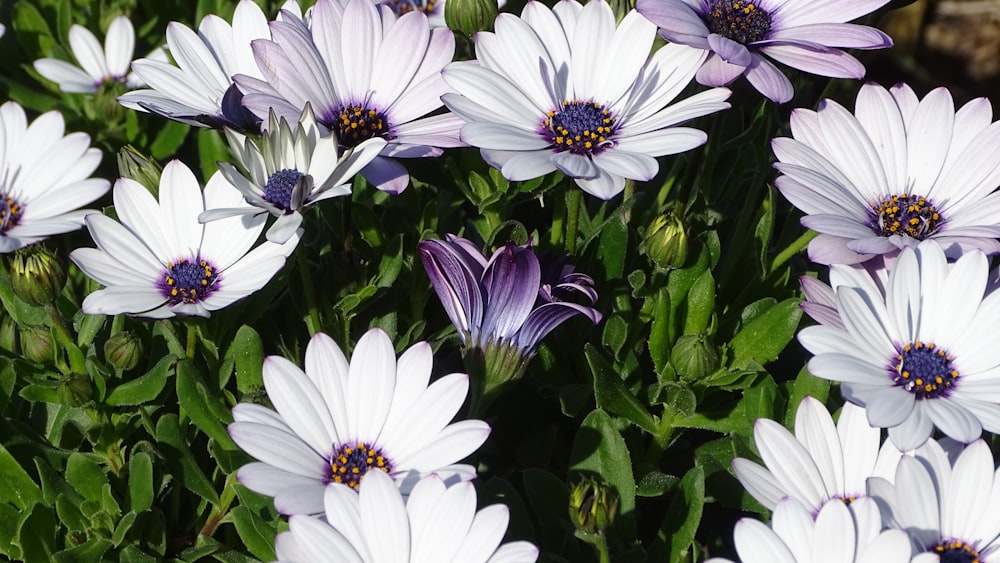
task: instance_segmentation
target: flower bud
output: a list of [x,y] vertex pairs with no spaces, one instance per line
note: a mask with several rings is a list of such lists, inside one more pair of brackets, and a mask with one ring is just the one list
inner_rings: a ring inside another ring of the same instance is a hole
[[569,516],[575,527],[579,530],[591,534],[601,532],[612,524],[616,516],[618,504],[618,495],[611,487],[590,477],[586,477],[572,488],[569,499]]
[[53,362],[55,346],[54,338],[49,328],[43,327],[21,327],[19,331],[21,350],[24,357],[32,362],[44,364]]
[[647,231],[644,243],[646,255],[658,266],[665,269],[681,267],[686,262],[688,251],[688,233],[682,218],[676,212],[657,217]]
[[675,344],[671,352],[670,361],[674,369],[684,380],[695,380],[705,377],[713,373],[720,367],[720,356],[717,347],[711,343],[706,335],[700,334],[682,335]]
[[31,305],[39,306],[51,303],[57,298],[66,281],[66,273],[59,259],[50,251],[43,246],[35,244],[21,249],[15,252],[11,262],[11,281],[14,293],[23,301]]
[[142,185],[156,197],[158,196],[159,182],[162,169],[158,163],[139,152],[132,145],[127,145],[118,152],[117,161],[120,176],[131,179]]
[[445,20],[448,27],[454,31],[471,37],[477,32],[491,29],[498,13],[498,5],[497,0],[447,0],[445,7]]
[[74,374],[62,381],[57,389],[57,397],[61,403],[71,406],[79,406],[91,400],[93,396],[93,386],[91,380],[86,375]]
[[105,342],[104,347],[105,361],[118,369],[125,371],[133,369],[138,363],[143,353],[141,342],[134,334],[128,331],[117,332]]
[[0,321],[0,348],[1,348],[10,352],[15,352],[15,347],[17,340],[17,326],[15,321],[9,315],[3,314],[3,311],[0,311],[2,315],[2,321]]
[[106,79],[99,87],[97,92],[94,95],[94,106],[99,115],[105,118],[110,122],[118,121],[123,114],[125,109],[116,99],[125,92],[127,87],[121,82],[114,80]]

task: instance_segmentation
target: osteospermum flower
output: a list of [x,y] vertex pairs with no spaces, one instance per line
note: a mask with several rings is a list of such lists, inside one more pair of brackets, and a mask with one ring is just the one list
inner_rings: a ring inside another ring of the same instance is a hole
[[[75,93],[96,93],[103,85],[117,83],[129,88],[136,88],[144,84],[134,74],[128,73],[134,50],[135,36],[133,25],[126,16],[117,16],[111,23],[108,29],[103,49],[93,33],[85,27],[76,24],[71,27],[69,33],[70,48],[80,67],[61,60],[49,58],[41,59],[34,62],[34,67],[39,74],[59,85],[61,91]],[[166,57],[160,48],[149,55],[150,59],[165,61]]]
[[892,46],[891,38],[873,27],[845,23],[871,13],[886,4],[889,0],[843,0],[818,3],[812,0],[637,0],[636,9],[659,27],[660,34],[669,41],[691,46],[711,54],[697,73],[697,82],[709,86],[723,86],[744,75],[761,94],[778,103],[788,102],[794,94],[791,82],[768,58],[811,74],[841,78],[863,78],[865,66],[842,49],[878,49]]
[[812,375],[843,383],[841,389],[846,399],[865,407],[870,425],[888,428],[893,445],[904,451],[916,448],[926,441],[935,427],[957,441],[967,443],[979,437],[983,428],[996,432],[1000,431],[1000,359],[996,354],[1000,336],[1000,291],[986,294],[988,261],[980,251],[969,252],[950,267],[939,244],[926,240],[915,249],[904,249],[890,271],[884,293],[870,287],[841,285],[837,290],[837,310],[846,330],[830,325],[808,327],[799,332],[799,342],[816,356],[807,364]]
[[449,424],[464,402],[469,387],[468,375],[456,373],[439,378],[428,386],[432,363],[431,348],[425,341],[412,346],[397,359],[388,335],[378,329],[372,329],[359,340],[349,363],[335,342],[323,333],[316,334],[307,346],[304,372],[288,360],[273,355],[265,359],[263,371],[265,389],[276,410],[244,402],[232,409],[235,422],[228,427],[234,442],[259,461],[243,466],[237,474],[240,482],[252,490],[273,497],[276,509],[283,514],[315,514],[323,512],[323,488],[330,484],[341,484],[356,489],[373,473],[383,472],[391,477],[405,494],[423,477],[434,473],[448,483],[471,480],[477,474],[473,466],[454,464],[477,450],[491,430],[482,420],[465,420]]
[[900,453],[887,441],[881,448],[885,454],[880,454],[880,429],[871,427],[864,418],[864,409],[849,403],[845,404],[836,426],[823,404],[812,397],[805,397],[796,411],[794,435],[772,419],[757,419],[754,428],[755,443],[767,468],[744,458],[735,458],[732,463],[735,474],[749,494],[770,510],[774,509],[783,498],[790,497],[798,500],[815,515],[828,501],[851,502],[866,495],[866,481],[869,476],[890,474]]
[[996,471],[994,460],[987,444],[979,439],[967,446],[951,462],[940,448],[927,448],[920,457],[903,457],[898,463],[893,483],[881,478],[872,479],[869,484],[871,494],[879,503],[888,526],[904,530],[909,534],[917,555],[912,559],[913,563],[995,563],[1000,560],[1000,514],[996,509],[1000,500],[1000,471]]
[[203,192],[191,171],[181,161],[172,161],[164,167],[159,186],[159,202],[139,183],[122,177],[113,190],[115,209],[121,223],[98,213],[87,214],[86,223],[98,248],[77,248],[69,257],[89,276],[107,287],[85,297],[82,307],[87,314],[131,314],[153,318],[166,318],[178,315],[209,316],[211,311],[225,307],[260,289],[279,271],[299,240],[296,234],[284,246],[266,242],[251,250],[264,226],[264,216],[245,223],[238,217],[201,225],[197,216],[208,207],[235,207],[242,203],[242,195],[218,173],[210,179]]
[[444,71],[445,80],[458,92],[442,96],[446,105],[468,123],[461,130],[462,141],[481,148],[482,157],[510,180],[527,180],[559,170],[586,192],[607,200],[624,190],[625,179],[649,180],[659,171],[656,157],[683,152],[704,144],[708,136],[702,131],[676,125],[728,107],[729,90],[713,89],[669,105],[687,86],[706,54],[682,45],[666,45],[650,56],[656,27],[633,10],[616,27],[614,13],[604,0],[595,0],[583,6],[574,0],[560,0],[552,10],[537,1],[528,2],[520,17],[502,13],[496,20],[494,33],[479,33],[476,37],[477,60],[450,64]]
[[[153,59],[139,59],[133,63],[134,74],[150,87],[126,93],[117,99],[123,106],[136,110],[149,112],[194,126],[220,128],[225,126],[246,131],[256,131],[259,120],[241,106],[242,93],[233,84],[232,76],[238,73],[258,77],[262,76],[255,62],[251,48],[251,40],[270,37],[266,17],[260,7],[252,0],[240,0],[234,12],[232,25],[214,14],[206,15],[201,21],[197,32],[178,22],[168,24],[166,32],[167,45],[176,65]],[[284,13],[294,16],[298,15],[298,5],[292,0],[283,5]]]
[[246,94],[243,104],[263,120],[272,111],[294,123],[307,103],[312,106],[318,122],[333,132],[344,150],[355,147],[367,139],[380,137],[388,141],[381,154],[362,170],[362,175],[379,189],[392,193],[402,192],[409,183],[408,171],[395,159],[440,156],[443,147],[463,146],[457,137],[461,121],[451,114],[423,117],[441,107],[440,95],[448,90],[440,75],[440,70],[454,55],[454,37],[447,28],[430,29],[425,14],[414,11],[397,18],[388,8],[375,6],[370,0],[351,0],[344,5],[337,0],[320,0],[311,8],[309,28],[303,20],[290,18],[270,24],[273,40],[261,39],[253,42],[254,53],[265,80],[238,74],[235,81]]
[[956,112],[949,91],[939,87],[919,101],[909,86],[897,85],[890,90],[868,83],[859,92],[854,115],[832,100],[824,100],[817,111],[795,109],[790,120],[793,138],[775,138],[772,143],[781,175],[776,181],[777,188],[794,205],[807,214],[801,224],[820,233],[809,245],[810,260],[825,264],[861,262],[879,254],[892,253],[926,239],[935,239],[954,254],[977,248],[989,254],[1000,252],[1000,194],[995,191],[1000,184],[1000,123],[992,121],[991,103],[984,98],[971,101]]
[[[770,527],[754,519],[744,518],[737,522],[734,529],[734,543],[742,563],[905,563],[910,561],[911,549],[906,534],[897,529],[883,530],[879,508],[872,498],[859,498],[849,508],[842,502],[826,503],[813,520],[812,514],[794,498],[788,498],[778,503],[773,514]],[[705,563],[732,563],[729,559],[711,558]]]
[[83,133],[71,133],[64,136],[64,122],[61,114],[54,111],[43,114],[29,124],[23,108],[14,102],[8,102],[0,106],[0,253],[10,252],[55,235],[75,230],[83,226],[85,215],[95,211],[78,208],[95,200],[107,192],[110,185],[107,180],[89,177],[99,165],[102,154],[100,150],[90,147],[90,137]]
[[279,563],[318,561],[417,563],[531,563],[537,560],[538,549],[528,542],[520,541],[501,544],[509,522],[509,511],[505,505],[495,504],[476,511],[477,497],[474,486],[467,482],[447,486],[439,477],[432,475],[419,480],[406,500],[387,476],[375,471],[361,483],[359,494],[355,494],[343,487],[328,487],[322,494],[326,520],[304,515],[294,515],[289,520],[289,531],[278,535],[275,545]]
[[277,216],[277,220],[267,231],[267,240],[281,245],[295,233],[302,221],[301,210],[323,199],[351,194],[352,178],[376,156],[386,143],[382,138],[371,138],[340,155],[336,138],[332,135],[322,136],[315,121],[311,108],[307,105],[294,130],[283,117],[279,120],[271,113],[269,130],[258,138],[253,139],[229,128],[225,130],[230,145],[248,176],[243,175],[231,164],[219,161],[219,170],[242,194],[251,207],[244,206],[226,209],[210,209],[200,215],[199,220],[207,222],[237,215],[245,216],[267,213]]

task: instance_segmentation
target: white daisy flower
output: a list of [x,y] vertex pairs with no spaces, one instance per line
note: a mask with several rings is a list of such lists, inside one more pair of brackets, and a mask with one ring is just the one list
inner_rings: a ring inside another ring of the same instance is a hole
[[771,145],[779,161],[773,166],[782,173],[775,185],[793,205],[807,214],[800,222],[820,234],[809,245],[809,259],[822,264],[850,264],[917,245],[921,240],[936,239],[953,255],[975,248],[992,255],[1000,251],[1000,191],[1000,122],[992,122],[992,106],[986,98],[975,99],[956,111],[950,92],[940,87],[920,100],[907,85],[897,85],[890,90],[868,83],[859,91],[854,114],[832,100],[824,100],[816,111],[796,108],[791,115],[792,138],[775,138]]
[[[772,517],[770,527],[754,519],[744,518],[738,521],[734,528],[734,544],[742,563],[905,563],[910,561],[911,549],[906,534],[900,530],[882,530],[882,519],[876,502],[869,497],[857,499],[849,508],[842,502],[831,502],[824,505],[814,520],[810,511],[791,496],[778,503]],[[711,558],[704,563],[733,563],[725,558]]]
[[[238,73],[258,77],[262,76],[253,57],[251,42],[259,38],[270,38],[267,19],[260,7],[252,0],[240,0],[235,10],[232,24],[213,14],[205,15],[196,31],[178,22],[169,22],[166,32],[168,49],[177,66],[156,59],[139,59],[133,63],[133,72],[150,87],[129,92],[117,98],[120,104],[131,109],[154,113],[166,118],[196,126],[220,128],[226,126],[247,131],[256,131],[259,120],[241,106],[242,93],[233,84],[232,76]],[[289,0],[283,7],[284,13],[296,18],[301,13],[295,0]]]
[[239,217],[202,225],[197,216],[208,207],[236,207],[242,203],[242,194],[217,173],[210,179],[203,193],[194,175],[182,162],[174,160],[164,167],[159,186],[159,202],[141,185],[130,179],[120,178],[113,191],[115,210],[122,223],[96,212],[86,216],[87,225],[98,248],[78,248],[69,256],[88,276],[107,286],[85,297],[82,308],[88,314],[131,314],[152,318],[166,318],[178,315],[209,316],[211,311],[223,308],[260,289],[281,269],[287,256],[296,246],[299,236],[293,236],[283,246],[267,242],[250,251],[263,228],[265,217],[261,216],[245,224]]
[[574,0],[560,0],[552,10],[536,0],[528,2],[520,17],[501,13],[495,21],[495,31],[476,34],[476,60],[452,63],[442,72],[445,79],[457,93],[442,96],[446,105],[468,123],[461,130],[462,141],[481,148],[482,157],[510,180],[522,181],[558,171],[573,179],[582,190],[602,199],[610,199],[624,190],[625,179],[650,180],[659,169],[656,157],[687,151],[703,144],[708,139],[704,131],[676,126],[700,116],[726,109],[730,90],[715,88],[669,105],[686,88],[707,55],[704,51],[676,44],[665,45],[650,56],[657,27],[633,10],[616,26],[614,13],[605,0],[590,1],[584,6]]
[[[895,446],[904,451],[918,447],[929,438],[935,426],[950,437],[965,444],[979,437],[983,428],[995,432],[1000,431],[1000,360],[996,353],[1000,337],[1000,292],[987,293],[988,259],[979,251],[968,252],[950,267],[940,246],[933,240],[923,242],[915,249],[904,249],[890,270],[884,293],[872,284],[855,286],[843,285],[837,288],[837,308],[845,329],[830,325],[808,327],[799,332],[799,342],[816,356],[809,361],[809,372],[819,377],[840,382],[845,399],[865,407],[870,425],[889,428],[889,436]],[[848,266],[833,266],[846,274]]]
[[[33,66],[37,72],[47,79],[57,83],[62,91],[72,93],[96,93],[104,84],[119,83],[130,89],[142,86],[143,82],[133,74],[129,73],[129,66],[132,60],[135,42],[134,26],[126,16],[118,16],[110,23],[103,48],[93,33],[85,27],[75,24],[70,28],[69,35],[70,47],[79,67],[58,59],[46,58],[35,61]],[[158,48],[149,55],[149,59],[165,61],[167,56]]]
[[755,443],[767,468],[744,458],[735,458],[732,463],[735,474],[749,494],[770,510],[774,510],[780,501],[787,497],[796,498],[815,515],[829,501],[851,503],[866,495],[866,481],[871,475],[890,475],[900,454],[887,440],[882,446],[880,429],[871,427],[864,418],[864,409],[848,403],[843,406],[837,425],[821,402],[811,397],[804,397],[796,413],[794,435],[772,419],[757,419],[754,428]]
[[995,563],[1000,560],[1000,512],[996,509],[1000,504],[1000,471],[996,471],[994,459],[987,444],[981,440],[975,440],[950,461],[939,447],[927,450],[924,456],[903,458],[898,463],[893,484],[884,479],[873,478],[869,483],[870,494],[878,501],[887,526],[904,530],[909,534],[916,554],[912,563]]
[[99,165],[102,155],[99,149],[90,147],[90,136],[77,132],[64,135],[64,122],[61,114],[54,111],[43,114],[29,124],[23,108],[14,102],[8,102],[0,106],[0,253],[7,253],[55,235],[79,229],[84,223],[84,216],[95,210],[77,208],[94,201],[106,193],[110,185],[107,180],[89,177]]
[[219,162],[219,170],[242,194],[251,207],[206,210],[199,217],[200,221],[207,222],[237,215],[250,216],[268,213],[277,216],[277,220],[267,231],[267,240],[281,245],[295,233],[302,221],[301,209],[326,198],[350,195],[352,178],[379,154],[386,142],[380,138],[372,138],[338,155],[338,143],[334,135],[322,136],[312,112],[311,107],[307,105],[294,130],[283,117],[279,121],[272,111],[268,131],[255,140],[226,127],[225,132],[231,148],[238,158],[247,176],[242,175],[231,163]]
[[322,489],[335,482],[357,489],[370,473],[383,472],[392,477],[403,492],[408,493],[421,477],[434,473],[449,483],[471,480],[477,473],[471,465],[453,465],[479,448],[489,435],[490,427],[481,420],[466,420],[449,424],[466,399],[469,383],[467,374],[454,373],[440,378],[428,385],[432,364],[431,348],[425,341],[412,346],[397,359],[389,337],[379,329],[372,329],[359,340],[349,363],[335,342],[323,333],[315,334],[306,349],[305,372],[283,357],[269,356],[263,366],[264,385],[276,411],[254,404],[242,403],[233,408],[234,422],[228,426],[234,442],[259,461],[240,468],[237,479],[251,490],[274,497],[275,507],[282,514],[315,514],[323,512]]
[[380,561],[400,563],[531,563],[537,560],[538,549],[527,541],[501,543],[509,522],[509,510],[504,504],[494,504],[477,511],[477,496],[473,484],[465,482],[448,486],[436,475],[427,476],[417,483],[406,500],[389,477],[375,471],[360,484],[358,495],[344,487],[326,487],[320,500],[325,510],[325,520],[305,515],[294,515],[289,520],[289,531],[278,535],[274,543],[279,563],[330,561],[361,563]]

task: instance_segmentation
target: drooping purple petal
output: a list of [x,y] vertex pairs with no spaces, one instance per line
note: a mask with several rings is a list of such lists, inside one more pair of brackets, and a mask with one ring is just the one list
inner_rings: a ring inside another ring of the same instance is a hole
[[528,246],[519,246],[509,243],[494,253],[483,275],[482,284],[486,299],[486,309],[482,327],[484,334],[506,339],[516,333],[531,311],[536,299],[541,279],[540,265],[532,249]]
[[567,320],[579,314],[586,316],[595,324],[601,321],[602,315],[596,309],[570,302],[554,302],[545,304],[531,312],[516,337],[517,345],[529,354],[533,354],[539,343],[546,335]]

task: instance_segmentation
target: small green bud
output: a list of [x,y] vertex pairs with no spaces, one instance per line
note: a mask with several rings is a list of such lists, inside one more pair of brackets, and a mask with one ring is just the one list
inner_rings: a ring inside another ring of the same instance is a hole
[[649,228],[644,241],[646,255],[658,266],[665,269],[680,267],[686,262],[689,244],[687,229],[682,218],[674,212],[657,217]]
[[118,152],[117,160],[120,176],[134,180],[142,185],[156,197],[158,196],[159,182],[162,169],[158,163],[138,151],[131,145],[127,145]]
[[720,367],[720,356],[717,347],[711,343],[706,335],[700,334],[682,335],[675,344],[671,352],[670,361],[675,370],[684,380],[695,380],[705,377],[713,373]]
[[24,357],[32,362],[44,364],[53,362],[55,347],[54,338],[50,330],[46,327],[21,327],[19,331],[21,350]]
[[448,27],[454,31],[470,37],[478,32],[492,29],[493,25],[498,13],[498,0],[447,0],[445,7],[445,20]]
[[619,499],[617,493],[609,486],[590,477],[585,477],[582,481],[576,484],[570,493],[569,502],[569,516],[575,527],[580,531],[592,534],[601,532],[612,524],[616,516]]
[[15,321],[10,316],[3,314],[2,322],[0,320],[0,348],[1,348],[10,352],[15,352],[15,347],[17,339],[17,326]]
[[128,331],[123,331],[115,334],[108,339],[104,345],[105,360],[114,367],[125,371],[133,369],[138,363],[143,353],[141,342],[134,334]]
[[90,401],[93,396],[93,388],[91,380],[86,375],[74,374],[61,381],[57,391],[57,396],[61,403],[71,406],[79,406]]
[[59,259],[50,251],[43,246],[36,244],[17,250],[11,261],[11,281],[14,292],[21,300],[31,305],[39,306],[49,304],[55,301],[62,289],[66,281],[66,273]]

